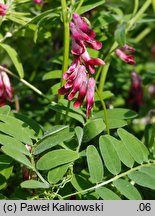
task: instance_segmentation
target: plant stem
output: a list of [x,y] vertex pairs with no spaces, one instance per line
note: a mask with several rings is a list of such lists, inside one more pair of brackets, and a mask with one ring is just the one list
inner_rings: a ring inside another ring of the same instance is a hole
[[12,73],[11,71],[6,68],[2,66],[0,66],[0,70],[2,70],[14,77],[20,81],[25,85],[41,96],[48,100],[50,102],[52,101],[44,94],[38,89],[25,80]]
[[155,13],[155,0],[152,0],[152,5],[154,13]]
[[67,108],[64,121],[64,126],[66,124],[67,120],[67,118],[70,106],[71,102],[72,101],[68,101]]
[[50,185],[43,177],[36,169],[34,170],[37,175],[43,183],[45,183],[49,188],[50,186]]
[[104,119],[105,121],[107,134],[110,135],[110,133],[108,119],[106,106],[103,99],[102,98],[101,94],[97,88],[96,86],[96,91],[97,93],[103,108],[104,114]]
[[116,176],[110,179],[99,184],[84,190],[79,191],[65,196],[61,198],[63,198],[63,199],[71,196],[83,193],[87,193],[101,187],[110,183],[116,180],[129,174],[134,171],[141,169],[139,168],[150,166],[148,165],[152,164],[150,165],[155,164],[155,160],[153,161],[151,162],[153,163],[143,164],[142,164],[136,167],[132,168],[131,169]]
[[[66,0],[61,0],[62,12],[63,16],[64,32],[64,46],[63,59],[62,72],[62,76],[63,78],[63,75],[66,71],[68,67],[69,55],[70,38],[69,20],[68,17],[67,9],[67,5]],[[60,87],[62,87],[64,85],[65,81],[61,77]],[[69,108],[69,106],[66,111],[65,120],[66,123]],[[58,95],[58,100],[59,100],[65,97],[62,95]],[[60,119],[60,114],[59,116],[58,115],[56,116],[58,123]],[[68,103],[69,105],[70,107],[70,103]]]
[[30,157],[33,168],[34,173],[35,172],[42,182],[44,182],[49,188],[50,186],[50,185],[43,177],[37,170],[35,167],[35,164],[33,156],[31,155]]
[[132,13],[133,17],[136,13],[138,9],[139,5],[139,0],[134,0],[134,4],[133,15]]
[[[63,77],[63,73],[67,70],[68,66],[69,57],[69,53],[70,37],[69,22],[67,15],[67,5],[66,0],[61,0],[62,11],[63,15],[64,33],[64,45],[63,60],[62,71],[62,75]],[[61,80],[61,85],[62,87],[65,81],[62,78]],[[63,98],[63,96],[60,96],[60,98]]]
[[102,68],[101,73],[101,75],[98,90],[99,88],[99,92],[102,93],[104,86],[104,85],[107,75],[110,64],[110,62],[106,62],[106,65]]
[[80,1],[75,11],[75,12],[79,12],[78,11],[82,5],[84,1],[85,0],[80,0]]
[[135,42],[138,43],[145,37],[147,36],[145,35],[147,35],[151,32],[151,28],[149,27],[147,27],[141,32],[140,33],[135,39]]
[[126,30],[127,33],[128,29],[129,31],[131,27],[140,19],[143,14],[147,9],[150,5],[151,4],[151,0],[147,0],[136,14],[130,21],[128,26]]
[[114,42],[110,50],[104,60],[106,63],[106,65],[102,67],[101,68],[98,73],[97,76],[99,77],[100,74],[99,73],[101,73],[101,75],[99,83],[99,92],[101,93],[103,91],[104,85],[106,78],[107,74],[110,64],[110,56],[116,48],[117,48],[118,44],[117,42]]

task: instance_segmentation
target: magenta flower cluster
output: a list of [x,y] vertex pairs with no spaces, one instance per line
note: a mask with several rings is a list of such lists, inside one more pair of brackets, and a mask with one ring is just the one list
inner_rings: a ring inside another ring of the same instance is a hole
[[65,85],[58,90],[59,94],[64,95],[68,94],[68,100],[72,100],[78,91],[78,96],[74,103],[74,108],[79,108],[82,104],[85,98],[86,98],[86,117],[88,118],[94,102],[95,81],[92,75],[95,74],[96,70],[96,66],[103,65],[105,64],[104,61],[98,58],[91,58],[87,50],[86,46],[88,46],[93,49],[98,50],[102,49],[102,43],[96,40],[95,39],[96,34],[95,33],[83,19],[78,14],[74,13],[72,21],[70,23],[70,27],[72,43],[72,48],[71,52],[74,56],[74,60],[73,61],[66,72],[64,73],[63,78],[66,82]]

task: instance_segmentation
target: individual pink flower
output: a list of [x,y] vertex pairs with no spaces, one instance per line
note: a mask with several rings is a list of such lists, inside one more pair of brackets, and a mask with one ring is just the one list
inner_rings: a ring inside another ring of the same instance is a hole
[[43,2],[43,0],[34,0],[32,1],[36,4],[42,4]]
[[98,50],[102,48],[102,43],[93,39],[88,35],[84,32],[79,29],[78,26],[77,26],[72,22],[70,22],[70,28],[72,35],[72,36],[77,42],[81,40],[84,41],[85,44],[92,48],[96,50]]
[[141,77],[135,72],[132,72],[131,75],[131,86],[129,91],[129,95],[127,101],[135,111],[139,111],[139,109],[144,103],[144,95],[141,81]]
[[5,16],[8,8],[8,5],[6,4],[0,3],[0,16]]
[[72,75],[73,78],[71,79],[75,78],[73,76],[73,74],[77,75],[74,73],[76,73],[79,67],[80,63],[80,59],[78,58],[74,59],[73,61],[66,72],[63,74],[63,79],[66,80]]
[[83,62],[85,65],[87,69],[90,74],[94,74],[96,73],[96,69],[95,66],[98,66],[105,65],[105,62],[99,58],[91,58],[86,48],[85,49],[85,50],[83,54],[81,56],[81,60],[82,58]]
[[[68,96],[68,100],[72,100],[77,92],[78,92],[81,86],[83,78],[84,80],[85,78],[85,74],[86,76],[85,70],[86,70],[84,66],[83,65],[79,65],[72,73],[68,78],[67,81],[64,86],[59,89],[58,92],[59,94],[64,95],[69,94]],[[76,71],[76,73],[73,78],[73,74],[75,73]]]
[[6,72],[5,72],[1,70],[0,71],[0,106],[2,106],[6,104],[6,100],[7,98],[10,102],[12,99],[13,92],[12,88],[9,78]]
[[88,75],[87,77],[86,72],[84,77],[83,75],[83,78],[82,83],[80,87],[78,96],[76,100],[73,105],[75,108],[79,108],[82,104],[86,95],[88,88]]
[[86,117],[88,118],[89,115],[93,105],[94,101],[94,97],[95,85],[96,83],[93,77],[91,77],[90,79],[89,77],[88,85],[87,89],[88,88],[86,96]]
[[71,53],[74,55],[79,56],[83,54],[85,50],[85,46],[83,41],[79,40],[80,41],[74,40],[76,39],[72,36],[71,35],[72,39],[72,48]]
[[82,65],[80,65],[78,71],[76,78],[74,80],[71,91],[68,96],[68,100],[72,100],[77,92],[80,90],[82,84],[83,78],[84,80],[86,75],[85,70],[86,70],[84,66]]
[[135,57],[127,53],[128,51],[133,52],[135,52],[135,49],[131,47],[126,44],[127,45],[125,45],[121,48],[117,48],[115,52],[117,56],[127,63],[130,64],[134,65],[135,63],[136,65]]
[[96,33],[91,29],[90,28],[88,25],[78,14],[74,13],[73,16],[73,20],[76,25],[80,30],[88,35],[90,35],[88,36],[92,39],[94,39],[96,35]]

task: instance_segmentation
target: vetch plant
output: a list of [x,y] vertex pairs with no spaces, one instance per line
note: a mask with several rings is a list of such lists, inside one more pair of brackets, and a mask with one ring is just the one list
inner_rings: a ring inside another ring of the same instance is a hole
[[[87,0],[64,0],[46,1],[16,0],[16,1],[0,1],[0,22],[1,26],[0,43],[0,152],[0,199],[8,199],[13,200],[20,199],[43,200],[64,199],[111,200],[143,200],[155,199],[155,118],[153,86],[155,85],[153,48],[154,44],[154,5],[151,0],[141,1],[136,0],[130,1],[113,1]],[[40,7],[32,3],[40,4]]]

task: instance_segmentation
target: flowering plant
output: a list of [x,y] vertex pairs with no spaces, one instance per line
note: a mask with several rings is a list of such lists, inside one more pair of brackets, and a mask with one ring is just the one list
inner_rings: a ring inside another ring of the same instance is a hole
[[0,191],[0,199],[102,199],[109,200],[128,199],[132,200],[139,199],[154,199],[155,181],[155,109],[155,75],[154,71],[155,65],[154,19],[155,7],[154,1],[149,0],[143,1],[135,0],[131,1],[77,0],[57,0],[53,1],[45,0],[1,0],[0,5],[0,89]]

